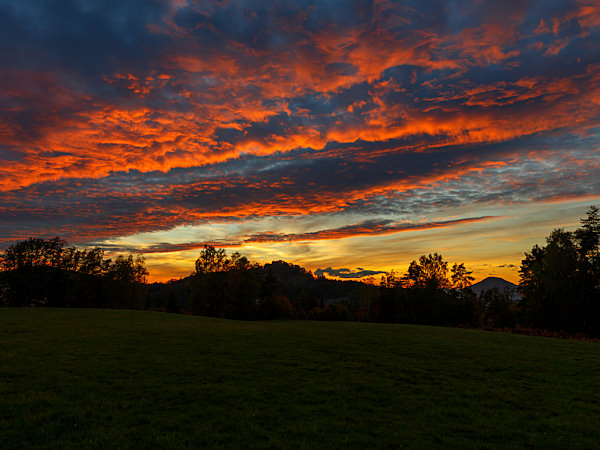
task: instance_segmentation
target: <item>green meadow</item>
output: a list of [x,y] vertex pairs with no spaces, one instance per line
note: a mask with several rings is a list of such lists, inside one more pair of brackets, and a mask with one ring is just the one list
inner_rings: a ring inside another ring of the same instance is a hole
[[80,309],[0,309],[0,449],[41,448],[377,448],[600,448],[600,344],[451,328],[344,322],[283,321],[277,322],[247,322],[139,311]]

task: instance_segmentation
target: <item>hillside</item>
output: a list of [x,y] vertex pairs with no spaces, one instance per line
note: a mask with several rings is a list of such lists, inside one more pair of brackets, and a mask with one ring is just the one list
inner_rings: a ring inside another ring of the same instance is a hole
[[451,448],[599,448],[597,425],[600,418],[600,352],[598,344],[448,328],[382,324],[298,321],[248,322],[139,311],[78,309],[2,309],[0,316],[0,448],[342,448],[398,448],[402,447]]
[[482,291],[497,288],[502,291],[507,288],[516,293],[518,286],[515,284],[501,278],[497,277],[487,277],[481,281],[472,285],[471,288],[478,296]]

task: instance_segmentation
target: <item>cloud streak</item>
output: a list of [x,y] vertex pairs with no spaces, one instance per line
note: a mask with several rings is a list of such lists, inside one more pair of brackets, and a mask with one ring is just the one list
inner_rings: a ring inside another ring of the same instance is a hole
[[382,222],[370,221],[359,224],[346,226],[335,229],[331,229],[302,233],[292,234],[272,233],[265,233],[254,235],[244,241],[246,243],[307,241],[330,239],[336,239],[360,236],[372,236],[419,230],[426,230],[476,222],[491,219],[495,217],[487,216],[426,223],[391,223],[387,221]]
[[354,279],[354,280],[362,278],[386,273],[383,271],[378,271],[368,270],[361,268],[357,268],[353,270],[347,268],[333,269],[330,267],[323,269],[318,269],[313,273],[317,276],[325,276],[338,278],[343,279]]

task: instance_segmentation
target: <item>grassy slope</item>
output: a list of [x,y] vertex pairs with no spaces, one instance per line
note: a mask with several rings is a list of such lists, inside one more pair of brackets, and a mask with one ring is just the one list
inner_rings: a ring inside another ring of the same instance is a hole
[[477,331],[415,326],[352,323],[286,322],[241,322],[135,311],[34,309],[0,309],[0,448],[47,447],[161,448],[236,447],[364,448],[431,447],[482,448],[533,447],[537,448],[600,447],[600,344]]

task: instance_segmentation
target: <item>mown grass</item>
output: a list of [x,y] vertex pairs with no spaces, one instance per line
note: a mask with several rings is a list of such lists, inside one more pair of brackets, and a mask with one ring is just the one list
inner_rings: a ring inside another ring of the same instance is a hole
[[243,322],[150,312],[79,309],[0,309],[0,448],[470,448],[600,448],[600,344],[448,328],[378,324],[295,321],[279,322]]

